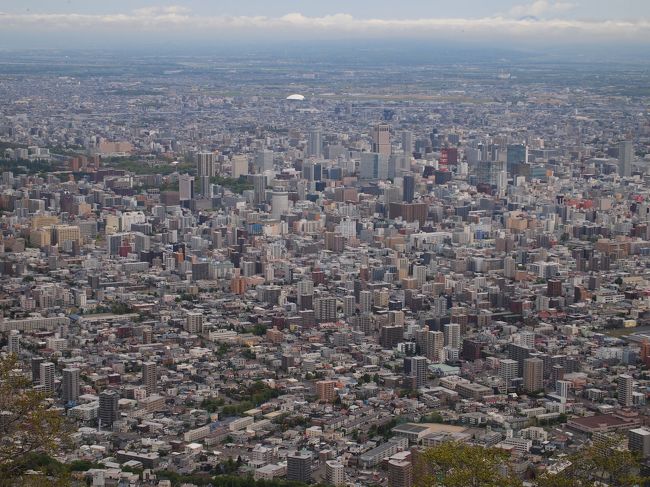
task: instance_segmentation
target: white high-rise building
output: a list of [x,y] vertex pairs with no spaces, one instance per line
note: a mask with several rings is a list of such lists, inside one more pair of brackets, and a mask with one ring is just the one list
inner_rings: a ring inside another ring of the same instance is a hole
[[43,390],[46,395],[53,395],[55,388],[55,367],[54,363],[50,362],[45,362],[40,364],[40,384]]
[[9,334],[8,347],[8,353],[12,354],[20,355],[20,334],[18,330],[11,330]]
[[459,323],[450,323],[444,325],[444,345],[452,348],[459,349],[461,344],[461,328]]
[[333,460],[327,460],[325,466],[326,464],[326,480],[329,485],[338,486],[345,485],[345,479],[344,466],[340,462]]
[[625,374],[621,374],[618,378],[618,400],[619,404],[623,406],[628,407],[633,405],[633,376]]
[[271,198],[271,207],[272,211],[271,215],[272,219],[276,220],[280,219],[281,215],[287,212],[289,208],[289,200],[288,193],[283,191],[273,191]]
[[187,174],[179,175],[179,196],[181,201],[187,201],[193,199],[195,195],[195,178]]

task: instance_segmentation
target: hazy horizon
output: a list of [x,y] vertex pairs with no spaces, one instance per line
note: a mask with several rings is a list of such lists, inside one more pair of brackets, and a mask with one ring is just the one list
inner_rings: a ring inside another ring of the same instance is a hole
[[41,0],[9,1],[0,10],[0,49],[41,48],[122,48],[163,45],[188,46],[290,42],[364,41],[374,39],[449,42],[504,48],[543,50],[574,46],[586,48],[592,45],[622,47],[630,46],[645,47],[650,43],[650,2],[635,0],[620,1],[616,5],[602,0],[549,1],[539,0],[528,2],[501,0],[490,2],[463,0],[452,2],[426,2],[406,0],[399,3],[360,1],[300,2],[293,0],[266,2],[255,0],[232,4],[221,1],[187,0],[167,4],[143,0],[132,2],[122,0],[99,4],[74,0],[54,4]]

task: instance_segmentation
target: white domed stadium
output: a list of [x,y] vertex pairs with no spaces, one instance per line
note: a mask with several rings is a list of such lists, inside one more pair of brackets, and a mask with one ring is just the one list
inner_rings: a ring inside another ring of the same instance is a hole
[[287,97],[286,100],[291,101],[304,101],[305,99],[304,95],[298,94],[292,94]]

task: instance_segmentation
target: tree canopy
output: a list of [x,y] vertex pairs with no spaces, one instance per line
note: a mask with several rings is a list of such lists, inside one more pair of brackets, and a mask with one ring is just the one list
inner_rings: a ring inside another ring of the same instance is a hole
[[16,356],[12,354],[4,358],[0,358],[0,409],[2,416],[0,423],[0,479],[10,485],[24,485],[28,482],[20,480],[27,470],[34,470],[33,454],[51,454],[61,449],[68,437],[65,419],[61,412],[51,408],[45,396],[33,388],[30,380],[20,369]]

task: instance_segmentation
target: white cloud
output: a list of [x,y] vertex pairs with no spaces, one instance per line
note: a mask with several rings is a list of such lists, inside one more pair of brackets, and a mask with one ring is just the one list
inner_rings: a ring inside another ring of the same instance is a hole
[[529,4],[517,5],[511,8],[508,15],[517,18],[526,16],[541,17],[548,15],[553,15],[565,12],[571,10],[577,6],[573,3],[557,1],[537,0]]
[[[570,3],[539,0],[509,14],[478,18],[428,18],[395,20],[391,19],[358,18],[342,13],[311,18],[300,13],[292,13],[279,17],[249,16],[199,16],[183,7],[165,7],[138,9],[130,13],[106,15],[29,13],[6,13],[0,16],[0,31],[34,30],[41,35],[69,30],[82,31],[86,30],[107,36],[127,35],[133,32],[163,33],[167,36],[177,35],[198,37],[207,39],[230,38],[239,35],[251,37],[268,36],[290,38],[335,38],[341,35],[352,37],[445,37],[470,40],[483,39],[495,39],[516,42],[523,40],[550,42],[583,41],[596,40],[602,41],[621,40],[642,43],[650,42],[650,21],[642,19],[631,21],[590,21],[549,18],[543,16],[570,9]],[[526,15],[538,17],[533,20]]]

